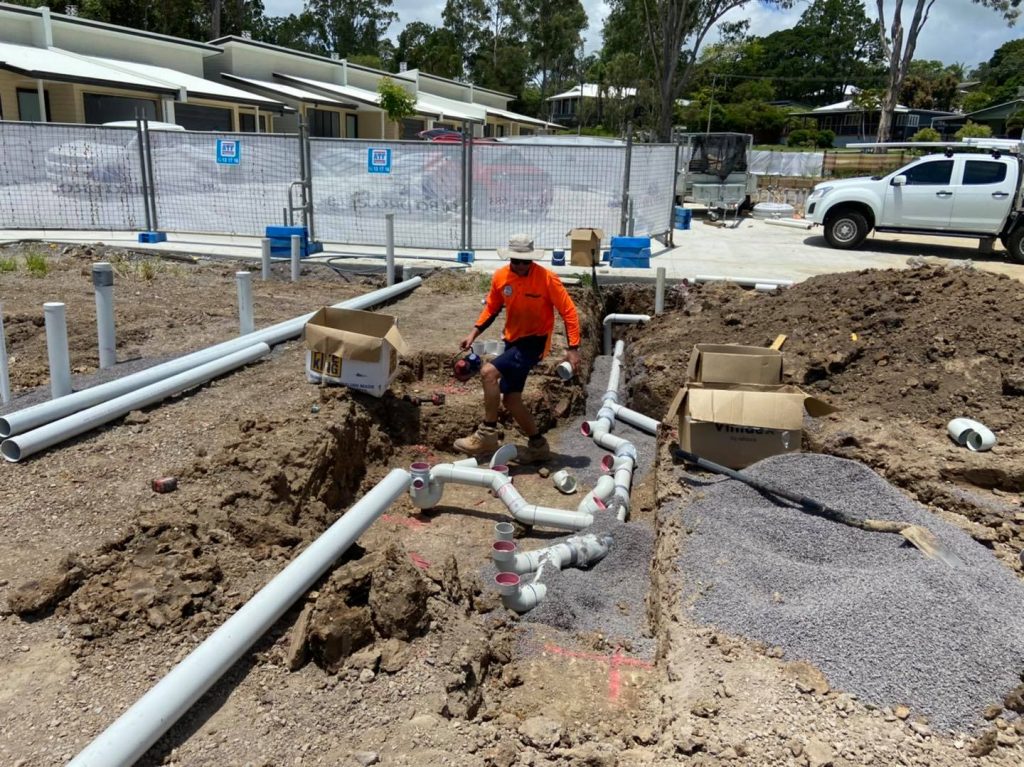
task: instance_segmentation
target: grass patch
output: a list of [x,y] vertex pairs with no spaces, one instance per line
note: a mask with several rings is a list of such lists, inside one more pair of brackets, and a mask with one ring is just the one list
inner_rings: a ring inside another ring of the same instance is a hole
[[7,272],[13,272],[17,271],[17,260],[13,257],[0,257],[0,273]]
[[168,271],[168,264],[161,259],[152,257],[133,257],[124,253],[114,253],[107,259],[111,264],[115,272],[118,276],[128,280],[135,280],[152,281],[159,275]]
[[49,265],[45,255],[37,252],[32,252],[25,256],[26,267],[31,276],[36,277],[45,277],[49,271]]

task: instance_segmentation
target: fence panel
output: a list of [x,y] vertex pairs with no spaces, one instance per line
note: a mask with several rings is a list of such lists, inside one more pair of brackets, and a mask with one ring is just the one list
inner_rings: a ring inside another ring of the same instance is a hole
[[822,173],[823,162],[825,156],[823,152],[787,152],[764,150],[753,150],[749,171],[756,175],[771,175],[795,177],[820,177]]
[[136,130],[132,128],[10,122],[0,122],[0,228],[33,228],[135,230],[145,228],[145,210],[142,189],[141,163]]
[[594,227],[603,229],[607,235],[618,234],[625,153],[625,147],[545,145],[518,143],[475,144],[473,160],[473,245],[477,248],[493,248],[505,245],[512,234],[523,233],[533,236],[536,247],[566,248],[568,229],[575,227]]
[[[289,185],[300,178],[299,139],[295,134],[211,133],[168,131],[151,131],[150,138],[158,226],[161,230],[255,236],[262,236],[267,225],[281,224]],[[218,162],[218,140],[236,140],[238,164],[227,164]]]
[[909,161],[913,155],[903,150],[898,152],[884,153],[848,153],[826,152],[823,163],[822,176],[827,178],[832,177],[845,177],[884,174],[899,167]]
[[655,236],[671,231],[673,214],[675,158],[676,150],[675,145],[633,145],[630,172],[630,196],[633,201],[634,236]]
[[[395,244],[402,247],[458,248],[461,234],[462,145],[416,141],[371,141],[315,138],[311,140],[311,159],[313,198],[317,235],[319,239],[354,244],[384,245],[385,239],[385,214],[395,213]],[[391,150],[389,172],[370,172],[370,149]]]

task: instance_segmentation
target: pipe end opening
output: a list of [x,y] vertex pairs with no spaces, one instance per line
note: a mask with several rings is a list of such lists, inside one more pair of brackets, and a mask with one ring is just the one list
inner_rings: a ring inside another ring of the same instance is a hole
[[510,572],[500,572],[495,577],[495,583],[499,586],[518,586],[521,580],[518,574]]
[[591,437],[594,430],[591,427],[589,422],[583,422],[580,428],[582,436]]
[[601,458],[601,463],[602,469],[606,472],[610,472],[614,465],[614,457],[607,454]]
[[416,471],[420,472],[429,470],[430,466],[427,462],[415,462],[411,464],[411,471]]
[[0,446],[0,451],[5,459],[11,462],[18,462],[21,458],[21,451],[17,444],[12,440],[5,440]]
[[492,552],[515,552],[517,548],[517,544],[513,541],[507,540],[501,540],[493,542],[492,546]]
[[12,429],[8,420],[4,418],[0,418],[0,438],[6,439],[12,435]]

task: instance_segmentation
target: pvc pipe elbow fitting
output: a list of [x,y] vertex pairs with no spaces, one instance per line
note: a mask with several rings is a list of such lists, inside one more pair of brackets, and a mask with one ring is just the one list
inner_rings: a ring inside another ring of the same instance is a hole
[[522,584],[520,576],[514,573],[505,572],[496,574],[495,580],[504,606],[520,614],[528,611],[541,602],[546,595],[546,586],[541,583]]
[[[600,499],[594,496],[592,490],[580,503],[577,508],[581,514],[591,515],[599,511],[603,511],[607,508],[606,504]],[[582,527],[577,529],[583,529]]]
[[627,458],[635,463],[638,457],[637,450],[633,444],[625,440],[623,440],[615,450],[615,454],[616,458]]
[[996,444],[997,440],[993,432],[981,423],[968,418],[957,418],[949,422],[947,429],[950,436],[958,445],[966,447],[971,451],[982,452],[989,450]]

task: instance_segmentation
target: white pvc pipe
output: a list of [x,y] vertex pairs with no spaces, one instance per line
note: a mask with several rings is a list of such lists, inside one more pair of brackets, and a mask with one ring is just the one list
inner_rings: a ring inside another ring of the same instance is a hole
[[291,281],[296,283],[299,279],[300,267],[301,241],[301,237],[298,235],[291,235],[291,250],[290,254],[291,260]]
[[395,468],[230,618],[73,759],[67,767],[129,767],[183,715],[338,559],[367,528],[409,487],[409,474]]
[[581,536],[572,536],[556,544],[527,552],[517,552],[514,545],[509,547],[507,543],[496,542],[492,547],[492,559],[499,570],[521,575],[539,570],[545,561],[560,569],[570,565],[585,568],[603,559],[606,555],[613,538],[609,536],[598,537],[595,533]]
[[634,324],[647,322],[651,319],[649,315],[634,314],[610,314],[605,316],[603,321],[604,329],[604,353],[609,355],[612,351],[612,324]]
[[239,314],[240,335],[246,335],[255,331],[255,327],[251,273],[247,271],[237,271],[236,277]]
[[261,276],[263,281],[269,280],[271,276],[271,240],[268,238],[261,238]]
[[666,271],[665,267],[658,267],[656,271],[655,309],[655,315],[661,315],[664,311],[664,300],[666,277]]
[[547,589],[543,583],[533,582],[523,584],[518,574],[510,573],[498,573],[495,577],[495,581],[504,606],[518,613],[524,613],[537,606],[545,598]]
[[72,392],[70,364],[68,346],[65,304],[60,302],[46,302],[44,306],[45,327],[50,375],[51,381],[51,394],[53,399],[65,396]]
[[8,355],[3,320],[3,303],[0,301],[0,404],[6,405],[11,401],[12,397],[10,385]]
[[395,278],[394,228],[395,213],[385,213],[386,233],[386,284],[389,286],[394,284]]
[[758,284],[771,284],[783,287],[787,287],[793,284],[792,280],[772,278],[765,278],[761,277],[753,278],[710,275],[697,275],[693,280],[698,283],[709,282],[731,282],[741,286],[750,287],[754,287]]
[[99,363],[100,369],[107,369],[113,367],[116,363],[116,341],[113,296],[113,266],[107,262],[97,262],[92,265],[92,278],[95,295],[96,312],[98,339]]
[[524,525],[539,525],[575,531],[584,529],[594,523],[592,514],[546,507],[528,503],[515,488],[507,474],[500,470],[441,464],[429,468],[428,479],[424,479],[424,463],[416,463],[412,468],[413,479],[410,494],[415,505],[421,508],[430,508],[440,501],[445,483],[462,484],[488,488],[505,504],[514,519]]
[[996,436],[991,430],[979,422],[968,418],[957,418],[950,421],[947,428],[950,437],[961,446],[967,447],[971,451],[983,452],[992,448],[996,443]]
[[132,392],[106,401],[35,429],[7,439],[0,443],[0,451],[5,459],[11,462],[17,462],[39,451],[122,416],[204,383],[209,380],[255,360],[269,352],[269,346],[264,343],[257,343],[249,347],[154,383]]
[[[0,417],[0,439],[12,436],[163,379],[260,342],[264,342],[271,346],[300,335],[306,323],[315,315],[315,311],[296,318],[279,323],[244,337],[235,338],[106,383],[75,392],[65,397],[25,408]],[[334,308],[364,309],[391,299],[420,285],[423,278],[415,277],[388,288],[384,288],[334,305]]]
[[758,283],[754,285],[754,290],[758,292],[773,292],[778,289],[780,289],[778,285],[770,283]]
[[763,222],[769,225],[803,229],[804,230],[809,230],[813,227],[810,222],[793,219],[764,219]]
[[616,403],[607,402],[606,406],[612,409],[615,415],[616,419],[636,428],[651,434],[657,435],[660,422],[655,419],[625,407]]

